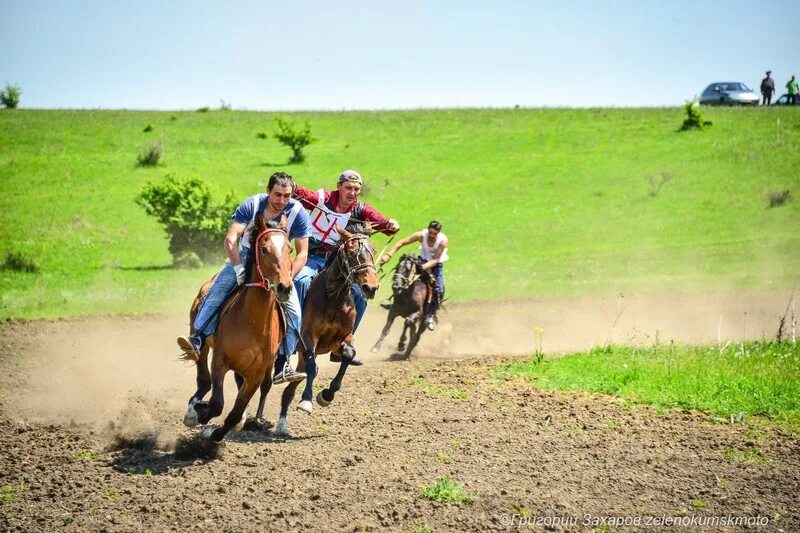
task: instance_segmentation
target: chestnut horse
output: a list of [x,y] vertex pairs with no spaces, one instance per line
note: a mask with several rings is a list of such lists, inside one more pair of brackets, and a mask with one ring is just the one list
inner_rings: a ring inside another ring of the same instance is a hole
[[[425,329],[423,318],[424,307],[428,293],[427,282],[428,274],[422,271],[420,259],[410,254],[403,254],[394,269],[392,288],[393,292],[391,305],[385,326],[371,351],[377,352],[397,316],[404,318],[404,328],[398,344],[398,351],[402,353],[405,349],[404,357],[408,359]],[[407,332],[410,332],[410,341],[406,347]]]
[[[198,376],[198,390],[192,398],[184,422],[195,417],[201,425],[221,414],[224,406],[223,385],[225,376],[230,369],[236,373],[239,390],[234,406],[220,428],[206,428],[201,435],[219,442],[233,427],[240,427],[244,420],[245,409],[255,392],[263,383],[271,385],[272,368],[282,336],[276,301],[287,301],[292,288],[290,244],[286,230],[286,220],[283,216],[280,225],[272,220],[265,224],[262,214],[258,214],[254,225],[249,268],[249,281],[224,305],[215,335],[209,338],[197,362]],[[211,379],[212,395],[208,403],[200,401],[207,390],[203,391],[202,375],[208,372],[207,365],[208,348],[213,348]],[[196,304],[191,307],[196,312]]]
[[[306,383],[298,409],[311,414],[313,408],[312,399],[313,382],[317,374],[316,354],[335,352],[343,354],[339,369],[329,388],[318,393],[316,400],[319,405],[326,406],[332,402],[355,352],[352,342],[356,312],[351,291],[352,283],[357,284],[365,298],[373,299],[378,288],[378,281],[374,264],[375,251],[369,239],[369,230],[350,232],[337,226],[340,238],[329,266],[316,276],[309,287],[303,310],[303,321],[300,334],[302,355],[298,362],[298,370],[307,373]],[[299,383],[294,382],[288,384],[282,395],[280,416],[274,431],[278,434],[289,436],[287,418],[288,409]],[[261,419],[265,392],[262,387],[262,398],[256,418]]]

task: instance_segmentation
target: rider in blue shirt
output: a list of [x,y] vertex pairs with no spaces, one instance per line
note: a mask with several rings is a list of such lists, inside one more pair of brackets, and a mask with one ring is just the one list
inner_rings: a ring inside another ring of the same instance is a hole
[[[240,204],[234,213],[224,243],[229,260],[219,274],[202,303],[194,322],[194,333],[187,337],[178,337],[178,345],[186,352],[200,352],[206,338],[214,334],[218,324],[220,307],[235,288],[246,281],[247,273],[243,264],[250,252],[250,230],[255,222],[256,213],[262,212],[265,220],[280,220],[283,215],[287,216],[287,232],[290,240],[294,239],[296,255],[292,262],[292,271],[296,276],[305,266],[308,253],[308,239],[311,234],[308,214],[299,201],[290,199],[295,186],[292,177],[282,172],[277,172],[271,176],[267,186],[267,192],[250,197]],[[287,317],[287,329],[284,341],[281,345],[275,365],[275,375],[272,380],[274,384],[305,379],[306,374],[294,371],[288,363],[288,357],[295,352],[301,325],[301,309],[296,290],[292,290],[285,306]]]

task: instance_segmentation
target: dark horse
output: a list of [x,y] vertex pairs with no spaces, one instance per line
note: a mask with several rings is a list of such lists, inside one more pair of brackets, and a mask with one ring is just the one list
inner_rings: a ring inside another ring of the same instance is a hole
[[[343,354],[339,369],[329,388],[321,391],[316,398],[318,405],[327,406],[332,402],[336,392],[340,389],[343,377],[355,353],[352,343],[356,312],[350,286],[356,282],[365,298],[372,299],[379,287],[374,262],[375,251],[369,239],[369,231],[351,233],[337,226],[340,239],[329,266],[316,276],[309,288],[303,310],[303,321],[300,334],[302,355],[298,362],[298,370],[306,372],[308,376],[298,409],[311,414],[313,408],[312,399],[313,383],[317,373],[316,354],[335,352]],[[287,413],[299,383],[295,382],[288,384],[282,395],[280,416],[274,431],[278,434],[289,436]],[[262,398],[256,418],[261,420],[265,391],[262,387]]]
[[[386,324],[371,351],[377,352],[397,316],[404,318],[404,328],[398,344],[398,352],[405,350],[404,356],[407,360],[417,344],[425,328],[423,321],[423,313],[428,293],[428,274],[422,271],[420,260],[412,255],[404,254],[398,262],[394,270],[392,286],[393,293]],[[407,335],[410,331],[410,341],[406,347]]]
[[[204,424],[222,413],[224,404],[223,389],[224,378],[229,370],[234,370],[239,388],[235,404],[220,428],[206,428],[202,434],[220,442],[230,430],[243,424],[246,407],[259,386],[268,389],[271,384],[272,368],[282,336],[280,319],[275,301],[287,301],[292,289],[290,244],[286,231],[286,218],[282,218],[280,225],[272,221],[265,224],[262,214],[258,214],[254,226],[249,267],[249,281],[233,295],[223,307],[215,335],[209,338],[206,345],[213,350],[212,366],[210,380],[207,367],[208,348],[203,349],[197,361],[198,389],[192,398],[184,422],[188,425],[195,421]],[[211,381],[212,396],[208,403],[200,401],[207,392]],[[199,306],[196,300],[192,307],[191,320]],[[204,289],[211,285],[206,282]]]

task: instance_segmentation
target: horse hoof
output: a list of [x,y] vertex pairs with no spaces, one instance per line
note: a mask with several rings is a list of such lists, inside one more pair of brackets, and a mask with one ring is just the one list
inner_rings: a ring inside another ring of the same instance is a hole
[[194,405],[190,405],[187,410],[184,416],[183,420],[183,424],[188,427],[194,427],[199,424],[198,415],[194,407]]
[[263,419],[251,418],[246,421],[244,425],[243,430],[247,431],[256,432],[265,432],[269,430],[273,427],[272,423]]
[[329,406],[331,402],[326,400],[323,396],[323,394],[321,390],[316,396],[316,400],[317,404],[323,407],[325,407]]
[[209,427],[204,428],[200,433],[201,438],[208,439],[212,439],[214,431],[216,430],[216,427],[209,426]]
[[377,353],[379,351],[379,347],[373,347],[371,350],[372,353]]
[[288,424],[285,418],[281,418],[278,422],[273,431],[277,436],[286,437],[291,437],[289,430]]
[[311,414],[313,410],[313,406],[312,402],[307,400],[303,400],[298,404],[297,409],[298,410]]

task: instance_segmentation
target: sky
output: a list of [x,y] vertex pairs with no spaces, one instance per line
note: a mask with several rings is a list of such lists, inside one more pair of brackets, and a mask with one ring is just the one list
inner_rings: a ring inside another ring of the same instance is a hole
[[332,110],[464,107],[514,107],[677,106],[699,94],[713,81],[741,81],[757,89],[765,70],[772,69],[779,95],[790,75],[800,73],[800,0],[707,1],[703,0],[423,1],[236,1],[0,0],[0,84],[14,83],[23,90],[20,108],[185,109],[220,106],[222,101],[236,109],[281,110]]

